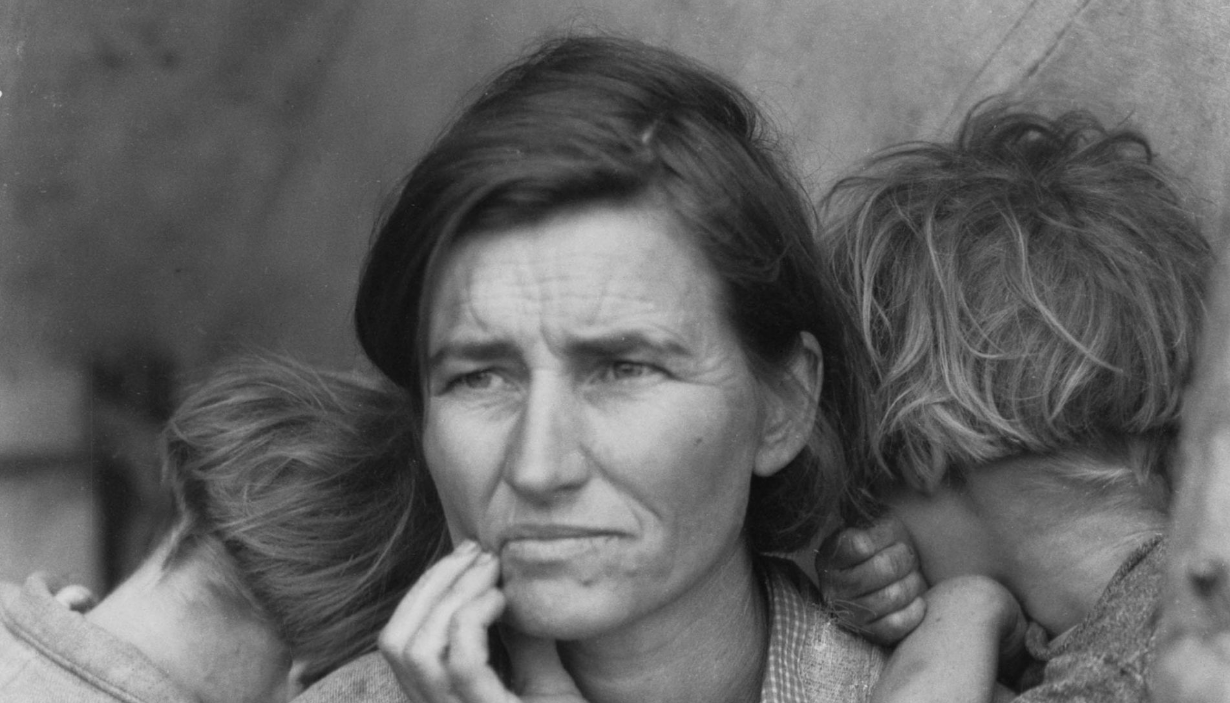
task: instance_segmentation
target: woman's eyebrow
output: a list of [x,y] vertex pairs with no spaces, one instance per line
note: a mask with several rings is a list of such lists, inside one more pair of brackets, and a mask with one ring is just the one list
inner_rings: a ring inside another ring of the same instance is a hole
[[660,335],[652,335],[641,332],[621,332],[613,334],[573,339],[567,345],[570,354],[586,358],[607,358],[627,355],[634,353],[646,353],[656,356],[686,356],[690,354],[688,347],[676,340]]
[[511,342],[499,340],[481,341],[468,341],[462,340],[444,344],[430,355],[427,361],[428,368],[433,368],[446,361],[488,362],[508,358],[517,354],[515,347]]

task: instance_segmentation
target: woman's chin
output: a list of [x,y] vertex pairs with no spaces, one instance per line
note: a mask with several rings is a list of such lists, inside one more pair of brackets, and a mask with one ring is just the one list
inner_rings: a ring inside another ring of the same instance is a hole
[[504,589],[507,605],[503,620],[523,634],[555,640],[580,640],[589,639],[611,631],[623,625],[622,619],[614,614],[610,605],[579,588],[553,588],[545,583],[520,584],[506,585]]

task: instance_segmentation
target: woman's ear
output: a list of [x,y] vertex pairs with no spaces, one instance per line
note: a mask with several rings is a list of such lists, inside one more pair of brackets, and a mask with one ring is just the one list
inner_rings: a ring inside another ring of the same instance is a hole
[[816,337],[807,332],[802,332],[785,374],[767,393],[765,418],[760,446],[756,455],[754,474],[763,477],[770,476],[784,467],[802,451],[813,434],[822,383],[823,359]]

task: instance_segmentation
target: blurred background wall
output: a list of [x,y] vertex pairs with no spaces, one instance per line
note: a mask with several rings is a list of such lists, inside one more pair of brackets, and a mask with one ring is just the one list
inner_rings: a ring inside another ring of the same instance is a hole
[[785,132],[804,180],[818,193],[837,174],[873,150],[904,139],[946,136],[971,104],[992,93],[1009,93],[1053,108],[1084,104],[1111,121],[1127,120],[1153,136],[1161,156],[1190,180],[1195,205],[1215,239],[1225,230],[1230,134],[1230,16],[1215,0],[765,0],[481,1],[467,0],[8,0],[0,5],[0,579],[13,580],[36,568],[53,569],[102,590],[131,568],[163,515],[149,442],[183,384],[217,359],[249,347],[284,352],[321,364],[346,367],[361,363],[350,333],[349,303],[373,220],[394,184],[477,83],[545,33],[600,29],[662,43],[707,62],[747,87]]

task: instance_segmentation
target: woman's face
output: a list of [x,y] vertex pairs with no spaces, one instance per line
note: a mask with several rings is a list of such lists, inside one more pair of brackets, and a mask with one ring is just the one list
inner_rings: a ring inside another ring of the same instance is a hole
[[589,638],[656,617],[684,611],[747,564],[741,532],[752,474],[771,474],[785,464],[766,448],[763,396],[732,329],[719,309],[719,281],[695,246],[674,227],[673,219],[653,209],[598,206],[564,213],[537,225],[469,236],[444,261],[429,321],[425,450],[455,541],[471,537],[499,556],[511,620],[524,632],[559,639]]

